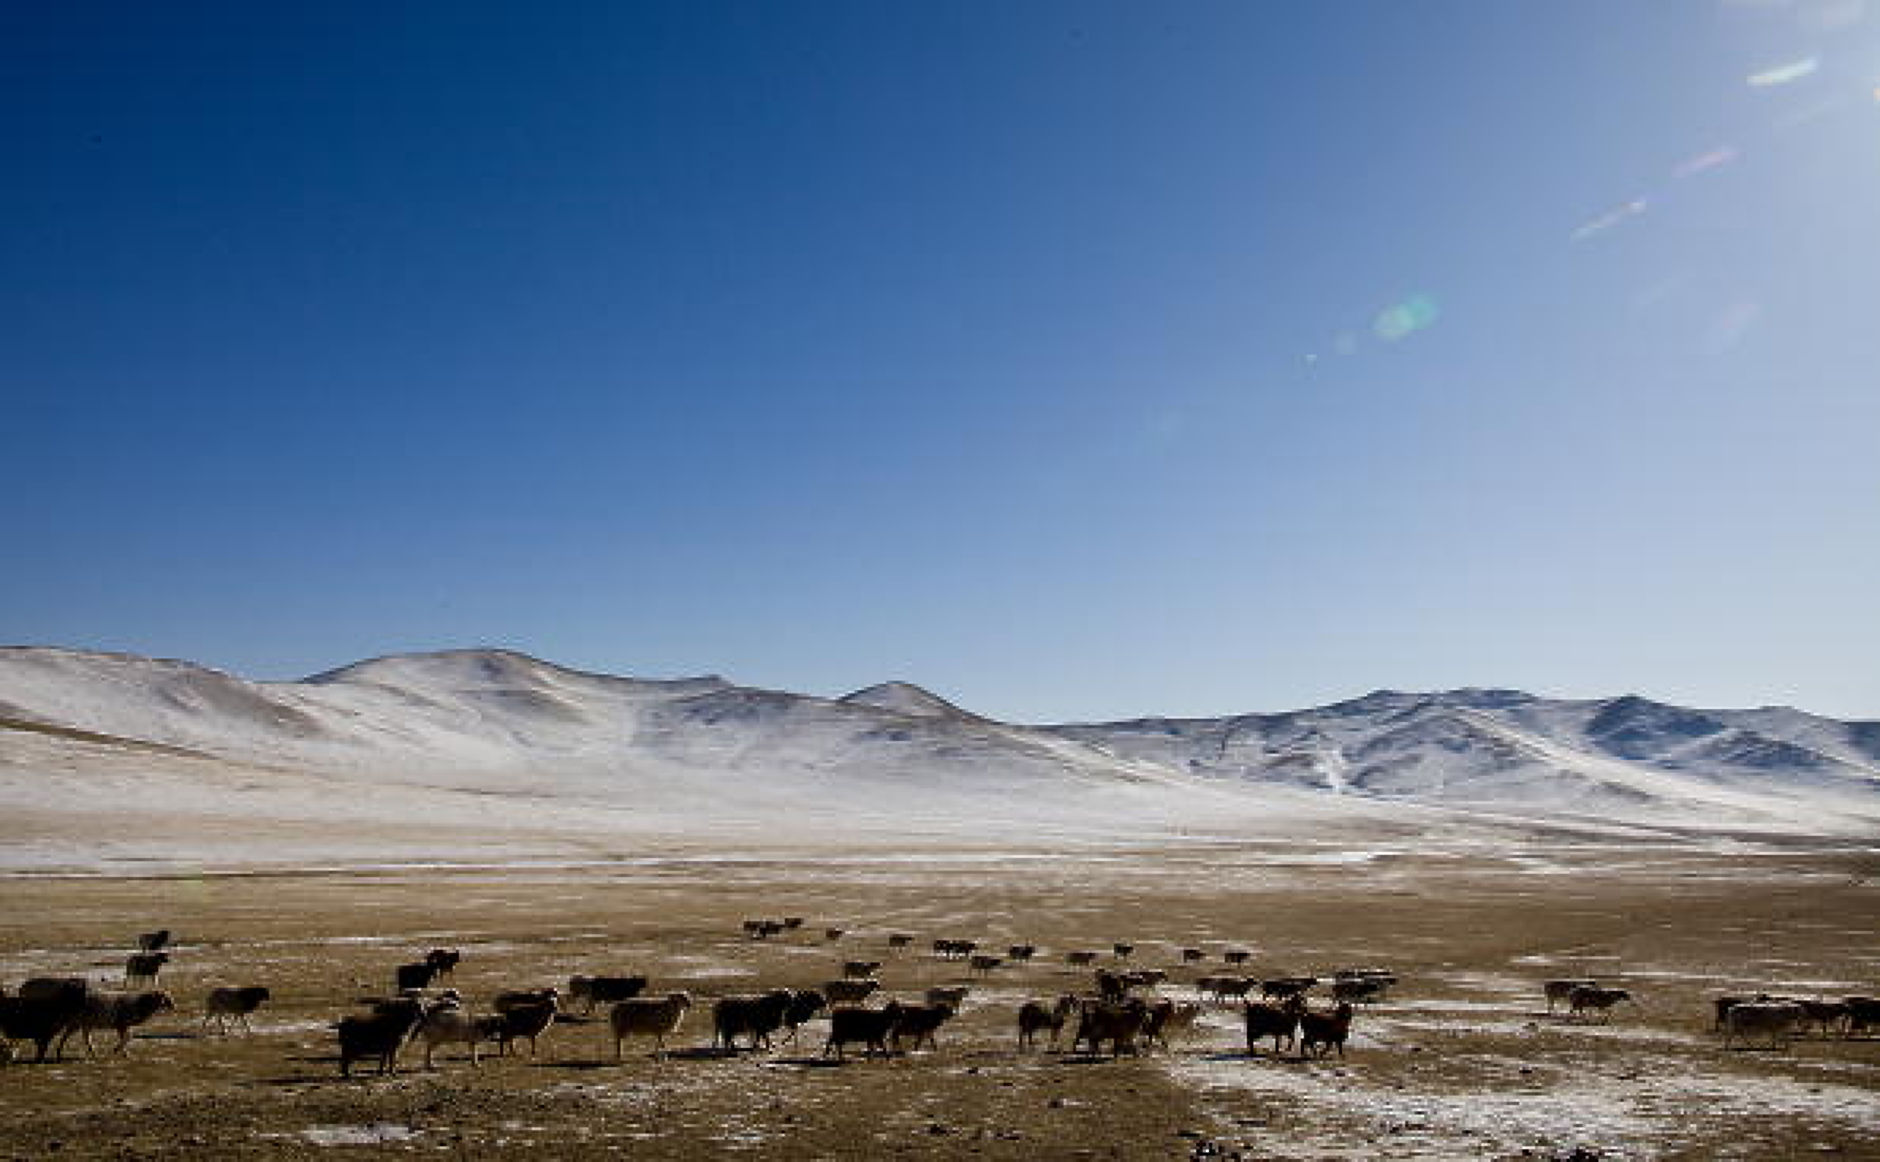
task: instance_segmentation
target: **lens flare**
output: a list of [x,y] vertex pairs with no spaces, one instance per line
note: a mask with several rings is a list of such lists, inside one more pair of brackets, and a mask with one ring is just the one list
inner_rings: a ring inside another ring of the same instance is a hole
[[1746,82],[1752,87],[1772,87],[1791,83],[1813,74],[1819,67],[1819,59],[1814,56],[1778,65],[1749,76]]
[[1390,306],[1379,312],[1373,323],[1374,334],[1388,342],[1396,342],[1433,325],[1441,313],[1437,304],[1429,295],[1418,294]]
[[1575,229],[1571,236],[1574,241],[1581,241],[1603,232],[1645,212],[1649,203],[1643,198],[1638,198],[1617,207]]
[[1730,146],[1724,146],[1685,160],[1674,168],[1674,176],[1678,178],[1688,178],[1725,165],[1737,159],[1739,155],[1737,150]]

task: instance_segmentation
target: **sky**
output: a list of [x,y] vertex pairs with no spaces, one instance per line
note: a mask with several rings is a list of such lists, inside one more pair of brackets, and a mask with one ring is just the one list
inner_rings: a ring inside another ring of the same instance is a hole
[[1049,3],[93,4],[0,7],[0,427],[0,642],[134,651],[282,679],[389,652],[500,644],[572,666],[653,677],[703,673],[818,694],[906,678],[978,711],[1025,722],[1277,710],[1385,689],[1487,686],[1880,716],[1880,0]]

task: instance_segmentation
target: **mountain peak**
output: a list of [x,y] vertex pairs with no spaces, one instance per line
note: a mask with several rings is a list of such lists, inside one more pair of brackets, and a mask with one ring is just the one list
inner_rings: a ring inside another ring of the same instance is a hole
[[893,680],[855,691],[840,698],[841,702],[853,705],[867,706],[915,717],[974,719],[978,717],[962,709],[945,699],[919,686],[903,681]]

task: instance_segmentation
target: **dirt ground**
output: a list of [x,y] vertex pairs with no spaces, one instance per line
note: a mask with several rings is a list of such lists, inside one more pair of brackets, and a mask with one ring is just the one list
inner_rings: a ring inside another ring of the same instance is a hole
[[[423,867],[124,878],[20,876],[0,880],[0,984],[44,974],[113,978],[138,931],[169,926],[179,941],[162,981],[179,1006],[142,1030],[127,1056],[0,1067],[0,1157],[338,1157],[367,1150],[474,1158],[695,1157],[716,1153],[775,1158],[1880,1158],[1880,1040],[1807,1038],[1780,1050],[1725,1050],[1710,1030],[1709,996],[1741,988],[1830,996],[1880,993],[1880,861],[1871,853],[1695,852],[1590,846],[1553,852],[1394,854],[1222,847],[1112,852],[623,859],[576,866]],[[1089,987],[1089,971],[1065,966],[1064,951],[1134,942],[1133,965],[1171,970],[1164,995],[1190,1000],[1196,975],[1222,973],[1226,947],[1253,949],[1252,973],[1267,976],[1381,963],[1402,978],[1389,1001],[1360,1011],[1347,1057],[1308,1061],[1247,1054],[1235,1009],[1217,1008],[1175,1049],[1114,1060],[1015,1050],[1014,1014],[1021,1000]],[[452,983],[476,1006],[498,989],[564,983],[571,973],[643,973],[656,993],[685,988],[701,1001],[665,1062],[638,1044],[616,1065],[603,1020],[564,1022],[549,1032],[540,1055],[470,1061],[454,1048],[428,1073],[409,1050],[396,1077],[339,1079],[331,1024],[361,996],[389,992],[393,967],[440,945],[464,952]],[[911,1000],[930,984],[970,983],[975,991],[933,1051],[833,1064],[819,1056],[827,1022],[812,1022],[797,1044],[728,1058],[708,1053],[710,998],[773,986],[812,987],[838,974],[843,958],[881,959],[884,994]],[[1539,990],[1544,977],[1586,974],[1637,996],[1603,1025],[1548,1017]],[[207,1036],[199,1018],[209,987],[253,982],[274,990],[251,1036]],[[1038,960],[981,977],[928,951],[935,937],[1039,945]],[[743,938],[743,918],[804,916],[802,929],[767,942]],[[915,933],[915,948],[890,955],[887,932]],[[1207,963],[1184,967],[1179,948],[1205,947]]]

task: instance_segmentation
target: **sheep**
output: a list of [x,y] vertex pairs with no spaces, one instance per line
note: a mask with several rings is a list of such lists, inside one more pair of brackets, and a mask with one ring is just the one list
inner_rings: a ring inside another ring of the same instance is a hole
[[231,1017],[244,1031],[253,1032],[248,1017],[271,998],[270,990],[266,986],[216,987],[207,996],[203,1025],[206,1029],[213,1022],[218,1033],[226,1033]]
[[872,977],[881,966],[881,962],[852,960],[844,963],[842,971],[845,978],[856,979],[864,979]]
[[1169,1034],[1192,1031],[1201,1012],[1200,1005],[1189,1002],[1176,1002],[1172,1000],[1162,1000],[1150,1008],[1149,1016],[1144,1028],[1145,1040],[1152,1046],[1159,1042],[1165,1049],[1170,1048]]
[[998,956],[983,954],[972,955],[970,962],[971,970],[983,975],[987,975],[1004,963],[1004,958]]
[[398,965],[395,969],[395,987],[398,992],[416,991],[429,988],[438,971],[437,967],[428,961]]
[[1204,960],[1205,954],[1203,949],[1195,947],[1188,947],[1181,950],[1182,960],[1186,963],[1195,963]]
[[138,939],[138,948],[144,952],[155,952],[163,949],[171,942],[171,932],[167,929],[161,929],[154,932],[139,934]]
[[1795,1031],[1806,1018],[1806,1010],[1799,1003],[1787,1001],[1743,1001],[1729,1008],[1725,1016],[1725,1049],[1732,1048],[1737,1039],[1762,1034],[1768,1036],[1770,1048],[1782,1048],[1786,1043],[1787,1036]]
[[1340,1057],[1344,1057],[1344,1047],[1349,1035],[1354,1009],[1349,1002],[1338,1004],[1331,1013],[1316,1013],[1306,1009],[1299,1014],[1299,1048],[1302,1057],[1316,1053],[1321,1057],[1335,1046]]
[[1027,1001],[1018,1011],[1018,1045],[1021,1050],[1034,1045],[1039,1031],[1050,1029],[1052,1048],[1056,1047],[1064,1024],[1070,1013],[1077,1010],[1080,1002],[1074,994],[1063,994],[1054,1004],[1036,1000]]
[[946,1005],[956,1010],[962,1009],[964,1001],[971,993],[971,986],[962,985],[947,987],[936,986],[928,988],[925,993],[926,1003],[930,1005]]
[[785,917],[781,922],[783,930],[793,931],[801,928],[805,921],[805,917]]
[[551,1003],[559,1007],[560,991],[552,986],[530,990],[509,990],[497,993],[492,1000],[490,1008],[500,1013],[506,1013],[514,1009]]
[[1167,980],[1168,976],[1167,972],[1159,969],[1142,969],[1129,971],[1123,975],[1131,988],[1139,988],[1153,991]]
[[1754,1001],[1767,1001],[1771,999],[1768,994],[1760,993],[1753,996],[1726,995],[1713,998],[1712,1002],[1714,1010],[1713,1031],[1724,1031],[1728,1012],[1737,1005]]
[[1250,960],[1251,954],[1250,950],[1236,948],[1227,950],[1223,954],[1223,961],[1230,965],[1243,965]]
[[1068,965],[1076,967],[1087,966],[1094,963],[1098,957],[1098,952],[1086,950],[1072,950],[1065,953],[1065,961]]
[[425,955],[425,962],[433,968],[433,978],[450,977],[461,962],[461,952],[457,950],[433,949]]
[[1569,999],[1574,989],[1585,987],[1597,987],[1595,980],[1588,978],[1562,978],[1545,981],[1543,987],[1549,1014],[1555,1013],[1557,1004]]
[[789,1031],[784,1043],[795,1043],[800,1027],[828,1006],[828,1000],[821,992],[814,990],[801,990],[793,993],[792,999],[785,1008],[782,1020],[783,1026]]
[[914,939],[913,934],[896,932],[889,934],[887,939],[888,947],[892,950],[901,950],[911,946]]
[[1880,1024],[1880,999],[1866,996],[1848,996],[1842,1001],[1847,1007],[1848,1012],[1845,1030],[1846,1035],[1865,1034],[1871,1029]]
[[1316,978],[1305,976],[1293,976],[1269,979],[1261,981],[1261,993],[1264,998],[1272,998],[1285,999],[1303,995],[1318,983]]
[[873,980],[857,980],[844,979],[828,981],[822,990],[831,1006],[861,1004],[880,988],[880,982]]
[[845,929],[838,927],[827,927],[824,931],[824,937],[827,942],[833,943],[841,940],[845,933]]
[[1136,1037],[1141,1033],[1148,1020],[1148,1007],[1139,999],[1124,1002],[1090,1001],[1082,1005],[1071,1048],[1074,1054],[1079,1046],[1087,1043],[1091,1054],[1101,1054],[1103,1041],[1111,1042],[1113,1058],[1119,1056],[1125,1048],[1134,1054]]
[[126,959],[125,986],[129,988],[141,985],[154,985],[163,966],[170,960],[168,952],[155,951],[135,954]]
[[424,1069],[434,1070],[434,1054],[438,1046],[453,1043],[466,1044],[472,1067],[479,1065],[478,1042],[493,1032],[500,1041],[507,1029],[507,1015],[503,1013],[504,1021],[496,1024],[480,1024],[463,1006],[459,1000],[447,997],[434,1001],[426,1007],[424,1019],[417,1035],[424,1043]]
[[1826,1037],[1845,1025],[1849,1015],[1849,1007],[1845,1001],[1830,1001],[1815,999],[1804,999],[1797,1002],[1803,1007],[1805,1016],[1804,1025],[1818,1025],[1822,1036]]
[[599,976],[593,977],[578,975],[570,977],[568,984],[568,994],[571,1002],[578,1000],[585,1003],[584,1015],[592,1015],[597,1004],[612,1004],[634,998],[644,990],[648,982],[644,976]]
[[157,991],[128,994],[93,992],[88,993],[75,1021],[61,1034],[60,1051],[75,1031],[80,1035],[89,1058],[95,1052],[90,1033],[95,1030],[109,1029],[117,1034],[118,1040],[113,1052],[126,1054],[132,1029],[145,1023],[158,1013],[175,1009],[174,1002],[168,993]]
[[1602,988],[1597,986],[1582,986],[1572,990],[1568,998],[1571,1014],[1576,1017],[1589,1010],[1596,1011],[1604,1015],[1609,1021],[1611,1008],[1621,1001],[1632,1001],[1631,996],[1627,990]]
[[1114,973],[1106,969],[1098,968],[1094,975],[1094,981],[1100,998],[1104,1001],[1112,1003],[1120,1003],[1126,999],[1131,987],[1131,982],[1126,974]]
[[1117,942],[1112,944],[1112,949],[1117,959],[1127,959],[1132,955],[1135,948],[1135,944],[1124,942]]
[[882,1009],[849,1008],[831,1011],[830,1032],[822,1054],[827,1058],[832,1052],[839,1058],[844,1058],[846,1045],[859,1042],[866,1045],[865,1057],[872,1057],[878,1052],[885,1057],[889,1054],[888,1042],[895,1032],[903,1011],[898,1002],[891,1001]]
[[1016,944],[1008,947],[1007,952],[1009,959],[1018,962],[1027,962],[1033,959],[1037,950],[1034,944]]
[[500,1052],[506,1056],[513,1041],[527,1038],[530,1048],[530,1057],[536,1057],[539,1047],[539,1039],[559,1018],[559,1002],[554,990],[547,990],[548,995],[540,1000],[514,1003],[500,1011],[503,1021],[498,1037]]
[[934,940],[932,947],[935,954],[942,959],[963,959],[975,952],[978,946],[974,940],[944,939]]
[[714,1043],[729,1051],[736,1051],[735,1037],[740,1034],[749,1034],[751,1050],[771,1046],[771,1035],[780,1028],[796,995],[790,990],[779,989],[760,995],[740,995],[721,998],[714,1007]]
[[17,996],[0,996],[0,1039],[8,1043],[16,1039],[35,1043],[35,1062],[44,1062],[50,1050],[56,1059],[62,1059],[64,1040],[83,1012],[90,990],[83,980],[51,980],[41,978],[23,985]]
[[1223,1003],[1232,1000],[1241,1000],[1257,981],[1251,978],[1232,976],[1205,976],[1197,979],[1195,985],[1199,999]]
[[1282,1038],[1290,1049],[1295,1042],[1304,1000],[1296,996],[1278,1005],[1250,1001],[1244,1007],[1244,1018],[1248,1055],[1256,1053],[1259,1039],[1270,1036],[1275,1040],[1273,1052],[1276,1057],[1282,1052],[1281,1045]]
[[353,1061],[369,1058],[377,1059],[379,1075],[395,1073],[398,1053],[425,1022],[426,1008],[416,999],[398,999],[386,1002],[369,1016],[347,1016],[334,1026],[338,1036],[340,1052],[339,1064],[341,1077],[349,1077]]
[[1390,986],[1390,981],[1381,977],[1352,977],[1334,981],[1331,994],[1334,1001],[1342,1002],[1369,1003],[1382,999]]
[[623,1060],[623,1042],[628,1035],[649,1035],[655,1038],[654,1059],[663,1058],[666,1054],[664,1038],[677,1030],[693,1004],[691,996],[685,992],[674,992],[662,999],[642,998],[629,999],[615,1005],[610,1014],[610,1025],[614,1038],[615,1060]]
[[918,1050],[923,1040],[932,1048],[938,1048],[934,1037],[938,1029],[955,1016],[956,1010],[951,1006],[944,1004],[900,1005],[898,1016],[890,1033],[890,1044],[898,1052],[902,1035],[911,1035],[913,1039],[909,1052]]

